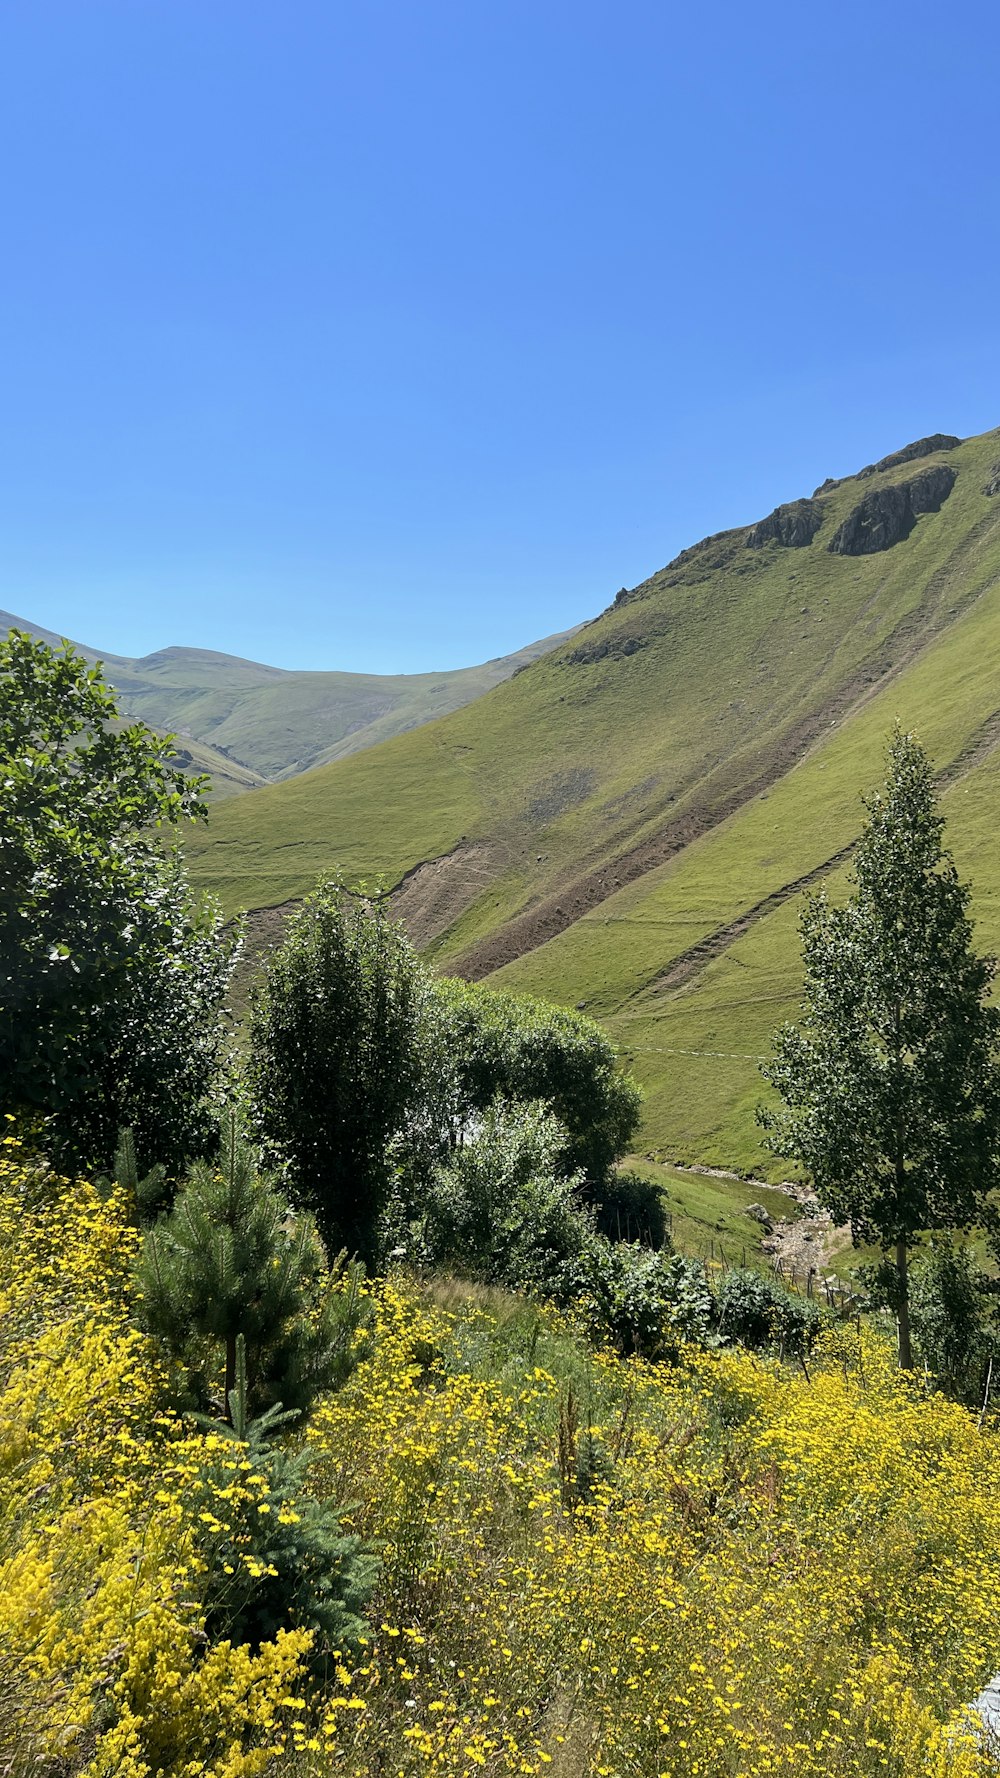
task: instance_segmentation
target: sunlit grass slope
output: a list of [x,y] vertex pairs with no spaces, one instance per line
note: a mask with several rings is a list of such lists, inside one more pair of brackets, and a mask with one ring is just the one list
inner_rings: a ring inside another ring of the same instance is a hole
[[[974,875],[984,943],[1000,942],[1000,864],[992,849],[1000,711],[1000,500],[983,492],[1000,452],[998,433],[825,491],[818,533],[807,547],[749,546],[746,529],[708,540],[632,592],[561,647],[466,709],[363,754],[219,808],[190,848],[195,879],[219,893],[227,908],[272,906],[304,894],[321,871],[408,883],[399,907],[437,965],[578,1005],[610,1024],[648,1090],[644,1143],[663,1156],[761,1172],[767,1165],[753,1123],[772,1026],[795,1009],[798,986],[797,895],[845,864],[862,819],[859,791],[879,780],[885,736],[896,717],[916,729],[942,775],[952,839],[963,869]],[[892,548],[856,558],[831,553],[826,544],[861,497],[944,461],[958,473],[951,496]],[[441,892],[429,915],[418,894],[429,860]]]
[[[801,895],[778,899],[784,887],[815,871],[833,893],[846,893],[847,859],[825,872],[822,865],[852,843],[864,818],[858,792],[878,782],[886,733],[897,719],[917,731],[941,774],[947,836],[963,875],[973,882],[979,944],[990,952],[1000,949],[1000,857],[995,846],[1000,796],[1000,758],[992,748],[994,719],[1000,717],[1000,681],[996,653],[1000,635],[1000,584],[985,594],[932,647],[820,745],[762,799],[755,799],[712,834],[694,843],[669,866],[607,903],[565,934],[500,972],[497,982],[560,999],[582,1001],[614,1031],[647,1089],[644,1138],[671,1158],[784,1176],[761,1148],[753,1112],[764,1091],[758,1068],[776,1024],[795,1015],[801,979],[797,927]],[[680,980],[670,983],[671,967],[687,950],[715,934],[719,943]],[[741,932],[738,923],[769,895],[776,899]]]

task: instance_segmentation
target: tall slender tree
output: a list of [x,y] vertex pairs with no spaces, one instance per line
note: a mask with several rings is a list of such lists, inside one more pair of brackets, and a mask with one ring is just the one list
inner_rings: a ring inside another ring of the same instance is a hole
[[389,1142],[402,1130],[420,1095],[422,1010],[426,992],[424,973],[401,927],[389,918],[380,900],[361,898],[337,883],[324,883],[308,899],[270,963],[253,998],[247,1071],[254,1128],[268,1162],[282,1167],[292,1202],[311,1212],[330,1253],[345,1247],[371,1268],[377,1260],[379,1219],[388,1194],[391,1169]]
[[855,1239],[876,1241],[892,1256],[901,1366],[912,1366],[908,1269],[910,1248],[919,1231],[969,1225],[995,1179],[1000,1145],[1000,1012],[987,1001],[996,965],[973,951],[969,896],[944,845],[929,760],[913,736],[897,729],[891,740],[884,789],[864,801],[869,815],[854,858],[853,891],[845,906],[832,906],[824,892],[807,900],[801,923],[805,968],[803,1017],[776,1034],[774,1059],[762,1070],[784,1103],[783,1109],[761,1108],[758,1115],[773,1153],[802,1162],[811,1172],[818,1196],[838,1224],[851,1223]]

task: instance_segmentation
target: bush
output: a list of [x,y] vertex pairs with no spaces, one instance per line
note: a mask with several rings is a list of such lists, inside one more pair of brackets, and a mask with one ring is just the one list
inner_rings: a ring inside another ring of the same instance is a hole
[[[246,1429],[246,1439],[226,1438],[194,1483],[194,1494],[204,1496],[205,1518],[199,1515],[201,1551],[208,1568],[204,1600],[205,1630],[211,1641],[227,1640],[257,1648],[287,1630],[310,1630],[314,1636],[311,1658],[314,1664],[359,1642],[367,1630],[362,1615],[378,1573],[378,1560],[358,1537],[344,1532],[335,1508],[310,1496],[305,1483],[305,1458],[269,1444],[266,1421]],[[215,1512],[221,1493],[227,1500],[224,1520]]]
[[956,1399],[971,1404],[981,1400],[984,1369],[992,1341],[987,1321],[987,1300],[983,1288],[985,1280],[968,1246],[935,1239],[913,1265],[911,1277],[911,1317],[919,1356],[936,1377],[944,1391]]
[[487,1108],[476,1134],[458,1149],[436,1174],[427,1197],[418,1236],[429,1263],[450,1267],[486,1282],[548,1293],[563,1291],[567,1269],[594,1238],[593,1224],[580,1195],[578,1178],[564,1176],[561,1169],[567,1138],[556,1118],[540,1103],[522,1105],[497,1103]]
[[802,1355],[808,1352],[820,1328],[821,1318],[818,1306],[810,1300],[796,1297],[783,1288],[777,1279],[749,1268],[727,1272],[716,1295],[716,1320],[719,1333],[730,1340],[757,1351],[773,1347],[790,1356]]
[[597,1236],[587,1250],[579,1277],[580,1293],[594,1336],[610,1342],[620,1353],[652,1359],[675,1359],[682,1343],[704,1343],[710,1327],[713,1303],[703,1263],[680,1255],[668,1256],[631,1243],[612,1243]]

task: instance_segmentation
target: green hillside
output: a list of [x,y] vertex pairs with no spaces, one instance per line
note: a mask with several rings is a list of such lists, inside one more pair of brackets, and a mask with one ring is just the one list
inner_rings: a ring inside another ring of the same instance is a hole
[[963,442],[933,439],[779,510],[768,520],[709,539],[618,600],[602,617],[475,705],[355,757],[221,807],[190,849],[196,878],[221,894],[227,906],[271,907],[301,895],[324,869],[403,882],[396,904],[418,941],[441,966],[584,1006],[612,1027],[648,1088],[645,1146],[660,1155],[752,1170],[766,1165],[752,1126],[760,1057],[774,1023],[794,1009],[797,988],[796,893],[841,868],[860,824],[859,790],[880,777],[883,740],[896,715],[916,729],[942,773],[950,841],[976,886],[983,941],[1000,943],[1000,870],[992,843],[1000,715],[1000,499],[997,495],[1000,433]]
[[[562,641],[563,635],[543,639],[509,655],[472,667],[447,672],[401,675],[370,675],[330,671],[289,671],[207,650],[172,647],[135,660],[80,647],[87,659],[104,661],[108,679],[120,692],[124,709],[160,731],[176,732],[195,769],[212,772],[215,797],[231,795],[349,755],[454,710],[479,697]],[[0,636],[11,627],[23,628],[55,645],[61,638],[31,622],[0,611]]]

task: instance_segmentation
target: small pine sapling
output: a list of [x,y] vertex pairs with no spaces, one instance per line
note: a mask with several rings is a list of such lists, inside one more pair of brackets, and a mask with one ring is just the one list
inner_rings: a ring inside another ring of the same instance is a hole
[[245,1342],[248,1402],[256,1415],[277,1403],[305,1413],[318,1391],[339,1387],[357,1362],[371,1315],[362,1291],[363,1269],[340,1259],[329,1268],[311,1216],[292,1213],[285,1199],[259,1174],[252,1150],[233,1117],[224,1128],[219,1162],[194,1164],[171,1209],[145,1237],[137,1274],[142,1323],[185,1365],[197,1405],[215,1404],[222,1419],[230,1419],[239,1339]]

